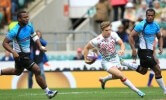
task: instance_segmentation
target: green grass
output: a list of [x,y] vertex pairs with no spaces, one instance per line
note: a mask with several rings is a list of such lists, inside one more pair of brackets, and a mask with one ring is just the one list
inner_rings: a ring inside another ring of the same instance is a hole
[[[53,100],[166,100],[166,94],[165,96],[160,88],[139,88],[146,93],[146,96],[143,98],[139,97],[136,93],[127,88],[108,88],[104,90],[97,88],[87,88],[85,89],[57,89],[59,92],[57,96],[52,99]],[[41,89],[18,89],[16,90],[0,90],[0,100],[47,100],[47,98],[44,93]]]

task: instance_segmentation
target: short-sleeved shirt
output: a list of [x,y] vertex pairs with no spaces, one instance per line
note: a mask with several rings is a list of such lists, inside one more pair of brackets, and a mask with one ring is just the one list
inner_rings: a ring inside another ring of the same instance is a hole
[[[146,22],[146,20],[144,20],[142,21],[135,26],[134,29],[135,31],[139,33],[139,45],[140,49],[148,49],[153,50],[153,44],[157,33],[158,34],[160,32],[160,28],[158,23],[154,21],[150,23],[147,24],[144,30],[144,33],[142,33],[144,26]],[[147,44],[147,48],[146,46]]]
[[[34,32],[34,28],[32,24],[32,23],[29,22],[28,24],[21,28],[19,35],[17,36],[19,28],[20,28],[20,25],[18,24],[15,25],[14,28],[13,28],[8,32],[6,36],[9,40],[13,41],[13,48],[16,52],[20,53],[18,52],[30,53],[30,38],[31,36]],[[17,37],[18,40],[16,40],[16,35]],[[19,46],[18,44],[19,42]],[[20,48],[21,45],[21,49]],[[20,50],[22,49],[22,51]]]
[[97,48],[100,53],[101,53],[102,59],[102,60],[106,60],[109,61],[111,59],[116,57],[117,52],[116,51],[116,47],[115,46],[117,41],[121,39],[120,38],[117,34],[116,32],[111,32],[110,36],[107,38],[105,38],[101,35],[103,34],[101,34],[95,38],[90,41],[90,43],[93,47]]

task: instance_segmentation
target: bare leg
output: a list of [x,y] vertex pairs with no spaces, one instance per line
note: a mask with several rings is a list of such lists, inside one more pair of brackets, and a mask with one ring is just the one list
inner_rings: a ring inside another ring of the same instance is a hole
[[32,68],[31,69],[31,70],[35,75],[36,80],[38,84],[42,89],[46,89],[47,87],[46,81],[45,81],[41,75],[40,69],[37,64],[34,64]]
[[125,77],[122,72],[115,67],[113,67],[109,69],[108,72],[113,75],[114,75],[115,80],[117,78],[121,80],[123,84],[127,86],[132,90],[138,94],[139,96],[143,97],[145,94],[138,89]]
[[31,70],[35,75],[36,80],[38,84],[45,92],[49,99],[53,98],[58,92],[59,91],[53,91],[49,90],[49,88],[47,86],[46,82],[42,76],[41,77],[41,72],[39,66],[36,64],[34,64],[31,69]]
[[23,72],[24,68],[17,69],[15,68],[5,68],[7,69],[2,69],[1,71],[1,75],[19,75]]
[[150,69],[154,70],[152,71],[154,71],[156,80],[159,86],[163,89],[165,95],[166,93],[166,88],[162,77],[160,68],[158,64]]

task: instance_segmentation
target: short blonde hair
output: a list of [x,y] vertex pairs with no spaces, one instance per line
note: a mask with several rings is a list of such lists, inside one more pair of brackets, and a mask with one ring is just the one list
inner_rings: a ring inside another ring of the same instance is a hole
[[101,30],[103,31],[106,27],[110,26],[110,22],[109,21],[105,21],[101,23],[100,26]]

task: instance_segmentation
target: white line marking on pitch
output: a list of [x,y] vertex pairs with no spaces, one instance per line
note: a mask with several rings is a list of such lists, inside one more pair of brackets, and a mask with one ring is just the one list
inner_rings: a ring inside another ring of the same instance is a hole
[[[98,94],[125,94],[123,93],[127,94],[132,92],[105,92],[97,91],[93,91],[91,92],[59,92],[58,95],[62,95],[75,94],[93,94],[91,93],[95,94],[93,93]],[[19,96],[33,96],[42,95],[46,95],[43,93],[27,93],[23,94],[16,95]],[[153,92],[145,92],[148,94],[155,93]],[[5,94],[6,95],[13,95],[11,94]],[[3,94],[1,94],[0,95],[1,96],[5,95]]]

